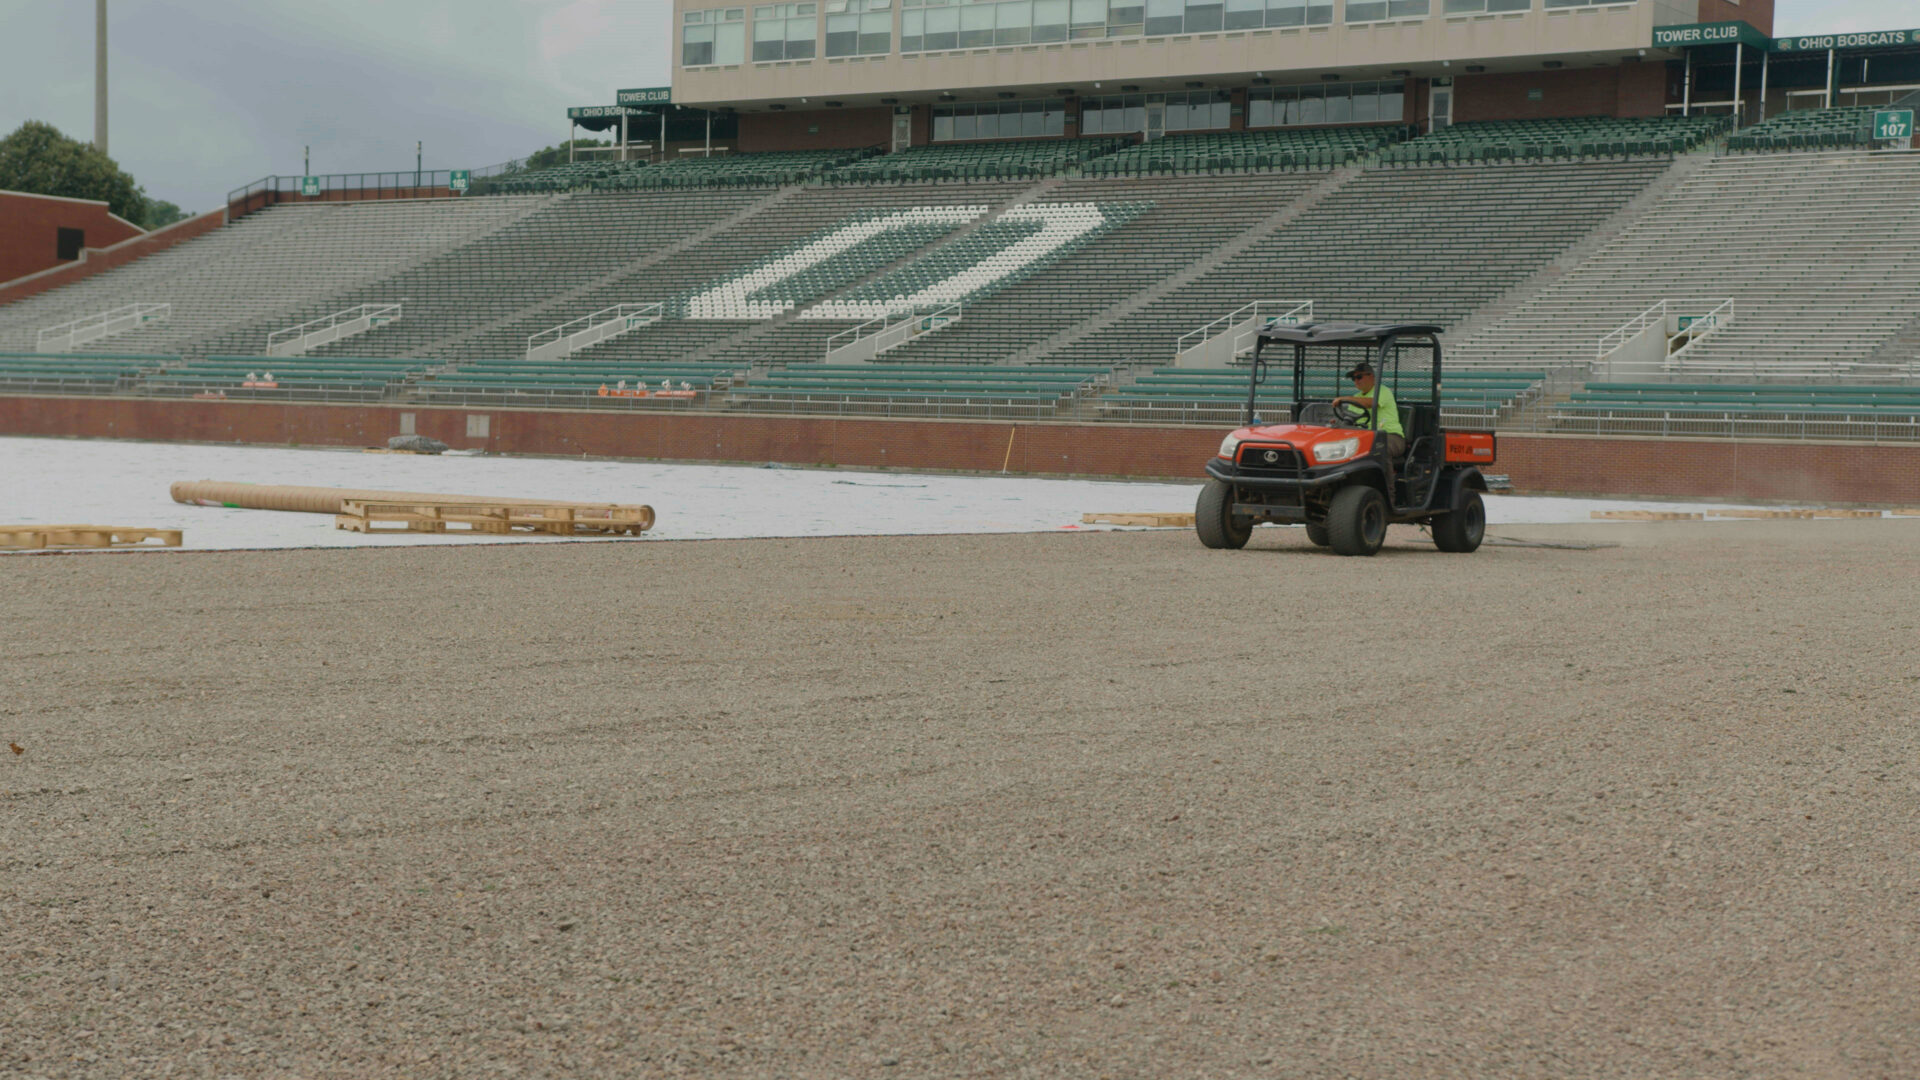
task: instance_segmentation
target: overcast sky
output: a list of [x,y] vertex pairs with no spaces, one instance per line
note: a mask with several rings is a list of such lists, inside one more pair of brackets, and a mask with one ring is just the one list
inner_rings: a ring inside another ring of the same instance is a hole
[[[302,146],[311,144],[314,173],[412,168],[415,140],[424,141],[427,168],[479,167],[513,158],[565,138],[567,106],[612,103],[615,88],[669,84],[670,2],[660,0],[109,0],[110,151],[154,195],[195,211],[216,207],[230,189],[267,174],[300,174]],[[78,139],[92,139],[93,0],[0,0],[0,135],[29,119],[45,120]],[[1778,0],[1777,35],[1920,27],[1920,5],[1913,0]]]

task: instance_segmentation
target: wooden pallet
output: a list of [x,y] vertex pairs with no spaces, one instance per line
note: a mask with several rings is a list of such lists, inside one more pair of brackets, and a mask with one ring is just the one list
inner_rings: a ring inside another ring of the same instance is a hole
[[183,542],[183,530],[130,528],[90,525],[35,525],[31,526],[0,526],[0,548],[35,549],[135,547],[151,540],[159,541],[158,547],[181,547]]
[[412,531],[437,533],[464,532],[479,535],[502,535],[518,531],[561,536],[638,535],[654,525],[655,513],[648,505],[537,503],[494,504],[469,502],[398,502],[345,500],[336,519],[336,528],[363,533]]
[[1166,512],[1162,513],[1083,513],[1082,523],[1127,526],[1167,527],[1192,527],[1196,516],[1190,512]]
[[1609,511],[1597,511],[1590,511],[1592,520],[1649,521],[1697,521],[1705,519],[1702,513],[1647,511],[1641,510]]
[[1812,516],[1819,518],[1858,519],[1879,519],[1883,517],[1883,512],[1876,510],[1833,509],[1820,509],[1812,511]]
[[1815,515],[1814,510],[1800,509],[1762,510],[1746,510],[1735,509],[1709,512],[1708,516],[1712,518],[1735,519],[1812,519]]

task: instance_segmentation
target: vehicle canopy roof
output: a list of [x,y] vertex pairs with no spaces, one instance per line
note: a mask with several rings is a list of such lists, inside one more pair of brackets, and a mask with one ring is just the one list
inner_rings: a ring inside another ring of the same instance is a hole
[[1308,323],[1299,325],[1270,324],[1260,329],[1259,336],[1264,341],[1303,344],[1376,343],[1394,336],[1439,336],[1443,327],[1424,324],[1382,324]]

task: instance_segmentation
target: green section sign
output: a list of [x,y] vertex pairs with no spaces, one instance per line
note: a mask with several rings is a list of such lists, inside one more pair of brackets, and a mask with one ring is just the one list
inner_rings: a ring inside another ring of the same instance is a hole
[[1772,48],[1772,40],[1750,25],[1741,21],[1722,21],[1709,23],[1674,25],[1655,27],[1653,33],[1653,46],[1661,48],[1676,48],[1713,45],[1729,45],[1740,43],[1764,51]]
[[1912,139],[1914,132],[1914,110],[1881,110],[1874,113],[1873,138],[1877,140],[1893,140]]
[[616,100],[619,105],[654,105],[671,103],[671,87],[657,87],[653,88],[622,89],[617,91]]
[[567,110],[567,114],[570,119],[586,119],[616,117],[635,114],[635,110],[627,108],[623,105],[599,106],[571,107]]
[[1893,30],[1885,31],[1775,38],[1773,45],[1774,51],[1825,51],[1831,49],[1920,44],[1920,30]]
[[303,176],[301,180],[301,194],[305,197],[316,197],[321,194],[320,179],[315,176]]
[[456,192],[466,192],[470,187],[470,170],[451,170],[449,174],[449,189]]

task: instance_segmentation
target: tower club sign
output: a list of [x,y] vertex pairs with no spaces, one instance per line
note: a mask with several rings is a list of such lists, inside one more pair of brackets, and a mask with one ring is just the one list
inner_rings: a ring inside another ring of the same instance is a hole
[[1662,26],[1653,29],[1653,46],[1660,48],[1681,48],[1698,46],[1742,44],[1766,52],[1806,52],[1853,48],[1895,46],[1920,44],[1920,30],[1897,30],[1769,38],[1747,23],[1735,21]]

